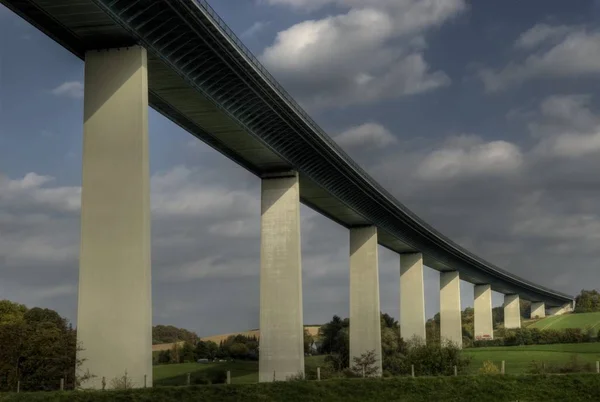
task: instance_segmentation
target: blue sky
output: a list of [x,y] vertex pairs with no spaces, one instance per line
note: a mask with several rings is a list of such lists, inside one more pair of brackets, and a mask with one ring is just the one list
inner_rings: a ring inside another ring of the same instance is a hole
[[[582,288],[597,288],[600,232],[600,89],[600,1],[565,2],[558,0],[475,2],[459,0],[221,0],[212,6],[281,83],[343,148],[402,202],[455,241],[511,272],[572,295]],[[55,308],[74,322],[76,318],[83,99],[83,62],[0,5],[0,298]],[[152,179],[154,323],[180,325],[206,335],[258,326],[259,180],[151,110],[149,123]],[[335,314],[348,315],[348,231],[303,207],[302,236],[305,323],[320,323]],[[398,317],[398,256],[380,248],[381,310]],[[431,317],[439,308],[437,272],[426,270],[426,314]],[[472,305],[472,287],[462,282],[463,306]],[[494,303],[499,306],[503,298],[496,293]]]

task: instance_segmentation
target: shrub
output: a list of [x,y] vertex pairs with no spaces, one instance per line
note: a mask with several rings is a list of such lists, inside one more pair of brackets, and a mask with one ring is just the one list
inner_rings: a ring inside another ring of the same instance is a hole
[[493,375],[501,373],[499,369],[492,361],[488,360],[484,361],[482,367],[478,370],[479,374],[488,375]]

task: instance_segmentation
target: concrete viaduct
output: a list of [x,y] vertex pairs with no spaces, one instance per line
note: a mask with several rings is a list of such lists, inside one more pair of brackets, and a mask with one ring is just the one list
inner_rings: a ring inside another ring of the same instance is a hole
[[204,0],[0,0],[5,5],[85,62],[80,274],[77,331],[83,347],[84,368],[97,376],[84,385],[99,389],[102,376],[111,379],[127,371],[137,386],[152,384],[150,218],[148,143],[148,105],[262,179],[260,291],[260,382],[283,380],[304,371],[300,231],[299,207],[301,202],[349,229],[350,257],[350,356],[374,349],[381,358],[378,264],[377,244],[399,253],[401,334],[404,338],[425,337],[423,265],[440,271],[441,337],[462,343],[459,278],[474,284],[475,337],[493,337],[491,290],[505,294],[505,325],[509,328],[520,327],[519,298],[532,301],[532,316],[563,313],[573,307],[572,297],[535,284],[508,273],[459,246],[417,217],[371,178],[331,140],[268,73]]

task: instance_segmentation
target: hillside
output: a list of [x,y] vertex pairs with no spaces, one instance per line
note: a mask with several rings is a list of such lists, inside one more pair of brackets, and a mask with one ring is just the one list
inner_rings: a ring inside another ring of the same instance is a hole
[[[253,336],[260,337],[260,330],[256,329],[257,330],[252,330],[243,332],[222,334],[204,337],[200,337],[202,341],[212,341],[218,344],[221,341],[226,339],[230,336],[238,335]],[[306,326],[304,328],[314,337],[318,336],[318,331],[321,326]]]
[[591,313],[575,313],[549,317],[542,319],[536,321],[527,326],[528,328],[549,329],[555,329],[576,328],[587,329],[600,330],[600,312],[593,312]]

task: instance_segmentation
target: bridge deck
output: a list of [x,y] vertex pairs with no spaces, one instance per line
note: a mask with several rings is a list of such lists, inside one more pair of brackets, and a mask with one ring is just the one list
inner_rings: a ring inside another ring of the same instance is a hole
[[504,293],[519,293],[523,299],[545,302],[549,306],[558,306],[573,299],[569,296],[528,282],[485,261],[459,246],[428,225],[391,196],[347,156],[299,107],[254,58],[203,0],[0,0],[5,5],[83,60],[86,51],[142,44],[148,49],[149,100],[152,107],[198,138],[258,176],[294,169],[300,173],[301,202],[346,227],[373,224],[377,225],[380,244],[399,253],[421,250],[426,265],[441,271],[458,269],[462,279],[475,284],[491,283],[493,290]]

